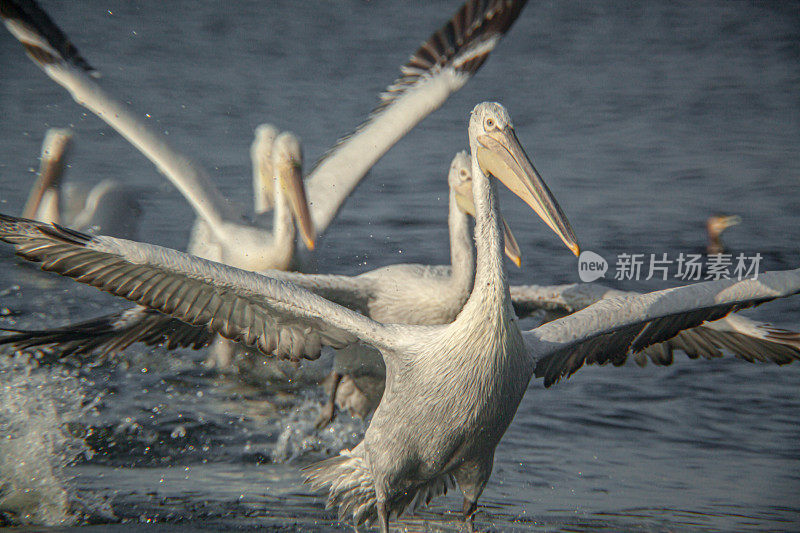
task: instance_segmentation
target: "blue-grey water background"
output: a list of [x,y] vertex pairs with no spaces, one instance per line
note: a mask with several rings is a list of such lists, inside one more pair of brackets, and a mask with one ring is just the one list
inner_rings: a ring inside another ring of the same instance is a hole
[[[512,112],[519,137],[569,217],[583,247],[613,260],[620,253],[700,252],[704,244],[704,219],[715,212],[736,213],[744,220],[724,236],[732,251],[763,254],[762,270],[800,266],[800,9],[797,3],[709,2],[531,2],[476,78],[400,142],[376,165],[317,247],[319,271],[352,274],[395,262],[446,263],[446,172],[453,153],[465,147],[467,113],[481,100],[499,100]],[[5,360],[0,370],[4,456],[4,475],[26,477],[25,464],[39,469],[29,491],[14,495],[39,514],[32,519],[76,525],[107,522],[180,524],[187,528],[346,528],[301,484],[298,467],[356,442],[362,425],[343,416],[318,439],[308,425],[322,396],[310,383],[282,386],[202,370],[202,354],[135,348],[123,363],[66,375],[58,370],[27,370]],[[671,368],[588,368],[547,391],[535,380],[497,451],[494,472],[482,498],[478,525],[491,530],[589,531],[797,530],[800,516],[800,365],[769,367],[735,360],[688,361],[681,357]],[[308,165],[362,120],[411,52],[457,8],[458,1],[150,2],[144,1],[44,2],[90,63],[104,75],[100,82],[207,167],[226,195],[242,203],[251,201],[249,146],[255,126],[269,121],[302,137]],[[113,130],[77,105],[26,58],[17,42],[3,29],[0,42],[0,212],[19,213],[36,169],[45,128],[69,126],[76,131],[68,179],[93,182],[111,177],[145,189],[142,240],[183,249],[194,214],[174,188]],[[88,318],[123,305],[106,295],[20,264],[7,247],[0,252],[0,307],[12,314],[2,324],[32,326]],[[504,193],[503,209],[521,245],[525,267],[511,272],[512,283],[576,283],[576,261],[524,204]],[[460,499],[453,493],[404,525],[413,529],[455,528]],[[748,316],[800,329],[800,299],[764,304]],[[617,287],[652,290],[676,284],[676,280],[617,283]],[[9,497],[9,479],[2,479],[0,497]]]

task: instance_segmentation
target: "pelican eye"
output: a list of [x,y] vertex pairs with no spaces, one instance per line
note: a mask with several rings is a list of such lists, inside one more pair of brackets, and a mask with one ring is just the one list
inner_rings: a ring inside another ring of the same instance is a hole
[[490,117],[485,120],[485,128],[488,130],[494,129],[496,124],[493,118]]

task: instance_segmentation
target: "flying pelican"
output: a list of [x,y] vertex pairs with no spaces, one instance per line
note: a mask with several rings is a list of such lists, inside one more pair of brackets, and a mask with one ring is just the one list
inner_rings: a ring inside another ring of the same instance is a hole
[[741,217],[734,215],[729,215],[717,214],[708,218],[706,222],[706,229],[708,237],[708,241],[706,250],[709,255],[725,253],[725,246],[721,239],[722,234],[727,228],[741,223]]
[[312,486],[329,490],[328,504],[359,523],[377,518],[382,531],[388,531],[389,517],[399,514],[410,504],[442,493],[453,479],[464,494],[464,516],[470,529],[480,495],[491,474],[494,450],[510,423],[532,377],[543,378],[546,387],[575,372],[585,364],[622,363],[628,355],[709,320],[715,320],[739,309],[800,292],[800,269],[760,274],[757,279],[713,281],[631,297],[610,299],[523,333],[514,314],[502,261],[503,245],[495,176],[529,204],[575,253],[579,250],[568,222],[517,140],[510,117],[499,103],[483,103],[473,108],[468,127],[476,217],[475,240],[477,255],[474,287],[464,307],[452,324],[430,326],[383,324],[331,302],[296,285],[156,246],[82,234],[68,229],[0,215],[0,238],[14,245],[19,255],[54,271],[194,324],[208,326],[223,336],[289,359],[317,357],[323,344],[338,347],[360,342],[379,348],[387,368],[386,390],[361,444],[303,470]]
[[[440,107],[451,94],[461,88],[480,67],[522,10],[526,0],[468,0],[447,23],[427,40],[401,69],[402,74],[381,96],[381,103],[358,128],[328,151],[308,177],[306,187],[311,220],[301,220],[301,230],[307,245],[324,233],[354,188],[383,154],[427,115]],[[28,54],[47,75],[67,90],[77,102],[91,111],[115,129],[149,159],[181,192],[196,212],[201,227],[192,233],[194,243],[202,238],[218,254],[211,258],[247,270],[284,269],[289,267],[274,264],[273,257],[294,255],[294,243],[276,234],[272,239],[265,229],[242,222],[245,215],[226,202],[200,165],[171,147],[165,136],[154,130],[96,83],[92,76],[97,73],[80,55],[72,43],[36,3],[0,0],[0,15],[8,29],[24,46]],[[291,250],[280,250],[278,245],[291,246]]]
[[[331,275],[316,275],[271,271],[264,271],[265,275],[291,282],[381,322],[413,324],[442,324],[451,322],[462,308],[472,290],[475,268],[473,244],[467,216],[475,216],[472,190],[472,178],[469,156],[461,151],[452,160],[448,174],[449,198],[448,218],[451,264],[447,266],[436,265],[400,264],[387,266],[355,276]],[[62,357],[76,354],[85,355],[98,350],[105,357],[139,340],[149,344],[165,344],[169,347],[191,346],[197,348],[212,343],[214,336],[213,331],[185,324],[171,317],[140,307],[138,312],[125,311],[79,323],[49,330],[29,331],[16,330],[16,334],[0,338],[0,344],[12,344],[19,349],[55,344]],[[361,346],[351,346],[336,353],[330,398],[318,423],[326,426],[333,418],[338,385],[344,376],[349,380],[360,373],[371,371],[383,379],[385,372],[380,354],[373,349]],[[519,247],[506,222],[502,219],[506,255],[518,266],[522,263]],[[254,162],[263,151],[254,149]],[[270,131],[266,129],[258,137],[263,137]]]
[[83,195],[75,184],[63,185],[62,180],[66,166],[66,157],[72,142],[73,132],[65,128],[49,128],[46,133],[42,146],[39,176],[32,188],[22,214],[23,217],[50,223],[57,223],[66,225],[82,231],[89,231],[124,238],[134,238],[138,230],[138,226],[142,212],[136,191],[124,187],[114,180],[108,179],[102,181]]
[[[146,156],[181,192],[196,212],[197,219],[191,233],[188,252],[248,270],[295,269],[301,267],[295,260],[295,240],[280,230],[295,228],[292,224],[273,226],[271,233],[261,227],[244,222],[245,214],[226,202],[201,165],[172,148],[165,136],[151,128],[93,80],[97,73],[81,55],[67,37],[35,2],[0,1],[0,15],[9,30],[24,46],[28,54],[45,73],[69,92],[75,100],[109,124]],[[305,183],[311,218],[298,220],[306,247],[313,249],[315,237],[323,235],[350,194],[373,165],[403,136],[429,114],[440,107],[450,95],[462,87],[480,67],[522,10],[527,0],[468,0],[447,23],[422,44],[401,69],[402,74],[381,96],[381,103],[354,132],[337,143],[317,164]],[[213,347],[209,361],[221,368],[233,357],[233,346],[218,341]],[[269,209],[269,187],[256,195],[257,209]],[[295,185],[287,194],[303,190]]]
[[[384,323],[437,324],[452,322],[471,292],[474,273],[474,258],[466,214],[474,215],[471,187],[472,180],[469,157],[463,152],[453,157],[448,176],[450,195],[449,219],[452,270],[450,266],[393,265],[355,276],[329,275],[310,275],[264,271],[265,275],[294,283],[327,299]],[[216,338],[212,330],[190,325],[140,306],[137,311],[125,311],[57,328],[41,330],[13,330],[14,334],[0,337],[0,344],[9,344],[21,350],[46,346],[52,349],[46,357],[55,358],[99,352],[101,360],[138,342],[175,348],[182,347],[203,348]],[[648,359],[657,364],[671,364],[674,350],[682,350],[690,357],[721,357],[719,345],[748,360],[780,360],[791,355],[800,345],[800,334],[737,316],[728,317],[682,331],[672,339],[652,346],[635,355],[636,363],[643,365]],[[385,367],[378,351],[354,344],[336,352],[334,370],[324,382],[329,398],[318,420],[318,426],[327,425],[334,417],[336,404],[361,418],[366,418],[377,407],[384,388]],[[594,283],[553,286],[523,285],[509,287],[516,316],[523,318],[537,312],[545,312],[547,321],[570,314],[603,299],[636,295],[640,293],[621,291]],[[271,164],[264,146],[271,147],[275,134],[274,128],[261,126],[252,149],[254,169],[262,168],[261,175],[270,174]],[[521,252],[508,226],[503,220],[506,254],[518,265]],[[256,198],[265,197],[266,184],[272,182],[255,175]],[[220,357],[219,344],[215,344],[215,357]]]

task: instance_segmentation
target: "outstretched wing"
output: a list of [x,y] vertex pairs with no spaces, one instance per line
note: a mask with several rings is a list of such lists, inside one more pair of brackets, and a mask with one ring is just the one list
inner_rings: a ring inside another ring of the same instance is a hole
[[145,307],[137,306],[127,310],[60,327],[40,330],[1,328],[9,334],[0,337],[0,345],[9,345],[15,350],[27,351],[33,349],[44,349],[48,351],[38,355],[40,362],[50,362],[74,356],[96,356],[95,362],[99,362],[125,349],[134,343],[141,342],[147,345],[160,345],[170,350],[188,347],[199,349],[210,345],[215,337],[214,332],[205,326],[191,325],[170,316]]
[[[664,342],[651,345],[634,355],[634,361],[643,366],[649,360],[656,364],[667,365],[672,363],[674,350],[682,350],[691,358],[714,358],[723,356],[721,349],[725,349],[745,360],[773,361],[778,363],[790,361],[800,348],[800,333],[786,330],[738,316],[732,315],[682,331]],[[522,286],[512,286],[510,290],[513,304],[518,316],[524,317],[538,311],[544,311],[546,320],[565,316],[604,299],[619,297],[637,296],[641,293],[620,291],[596,283],[549,286],[526,285]]]
[[[97,355],[102,359],[120,352],[135,343],[162,346],[169,350],[180,348],[201,349],[211,344],[215,337],[214,331],[205,325],[193,325],[149,308],[138,306],[123,311],[60,327],[36,330],[4,329],[11,333],[0,337],[0,345],[9,345],[18,350],[48,348],[48,353],[40,355],[43,361],[56,360],[67,357]],[[368,280],[346,276],[330,275],[308,275],[279,271],[266,271],[261,273],[272,278],[291,282],[328,300],[358,312],[366,313],[370,293]]]
[[54,225],[48,225],[0,214],[0,239],[15,245],[18,255],[41,264],[42,269],[56,272],[197,326],[203,326],[224,337],[258,349],[264,353],[294,360],[318,357],[322,345],[341,347],[358,342],[372,345],[379,349],[392,348],[396,332],[401,326],[383,325],[307,291],[298,286],[161,247],[106,237],[94,237]]
[[37,62],[44,63],[56,62],[62,59],[93,76],[97,77],[98,73],[80,54],[76,48],[64,33],[53,22],[45,11],[41,9],[34,0],[1,0],[0,5],[0,13],[8,28]]
[[105,92],[89,75],[94,72],[63,33],[43,10],[33,0],[0,0],[0,15],[9,31],[21,42],[31,59],[52,79],[67,90],[78,103],[91,111],[121,134],[155,165],[178,189],[191,205],[197,214],[216,229],[223,220],[236,220],[230,213],[230,208],[199,164],[175,150],[165,136],[151,128],[124,105]]
[[315,229],[318,235],[323,234],[348,197],[368,171],[396,142],[428,115],[440,107],[449,96],[461,88],[480,67],[518,16],[527,0],[468,0],[442,28],[431,35],[401,68],[401,76],[382,93],[379,105],[355,131],[342,139],[320,159],[309,176],[306,185],[307,196]]
[[[760,274],[756,280],[750,279],[740,281],[724,280],[701,283],[634,296],[620,297],[604,300],[566,317],[545,324],[524,334],[532,355],[536,359],[535,376],[543,378],[546,386],[574,373],[585,364],[622,364],[628,357],[654,344],[666,341],[684,330],[697,327],[705,322],[719,320],[734,311],[800,292],[800,269]],[[773,357],[746,355],[745,359],[768,359],[782,365],[800,357],[800,348],[789,345],[786,351]],[[726,347],[737,351],[743,347],[735,343],[727,345],[710,334],[705,340],[717,348]],[[776,330],[776,336],[783,333]]]

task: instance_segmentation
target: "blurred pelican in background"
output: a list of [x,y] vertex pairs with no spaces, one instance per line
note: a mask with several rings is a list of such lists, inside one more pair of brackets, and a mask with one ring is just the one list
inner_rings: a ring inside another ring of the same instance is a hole
[[[430,113],[439,108],[451,94],[460,89],[480,67],[518,16],[526,2],[515,0],[467,1],[451,19],[425,42],[401,69],[401,76],[381,94],[379,105],[353,133],[343,138],[323,156],[309,175],[305,185],[308,199],[307,213],[297,219],[306,246],[312,250],[315,238],[324,233],[348,197],[368,171],[395,143]],[[29,56],[48,76],[67,90],[79,104],[87,108],[115,129],[149,159],[181,192],[196,212],[198,221],[192,234],[191,252],[247,270],[288,269],[294,265],[294,239],[276,233],[294,226],[288,225],[269,231],[245,222],[245,212],[225,200],[201,165],[171,147],[165,136],[152,128],[123,104],[103,89],[93,78],[97,73],[81,55],[67,37],[34,1],[0,0],[0,13],[7,28],[23,45]],[[273,196],[266,190],[256,196],[257,209],[266,211]],[[286,195],[299,193],[301,187],[291,186]]]
[[140,200],[145,191],[124,186],[112,179],[106,179],[90,188],[84,184],[64,183],[64,176],[67,166],[67,157],[72,143],[73,131],[63,128],[49,128],[46,133],[42,146],[39,175],[32,188],[22,214],[26,218],[68,226],[83,231],[131,239],[137,238],[142,212]]

